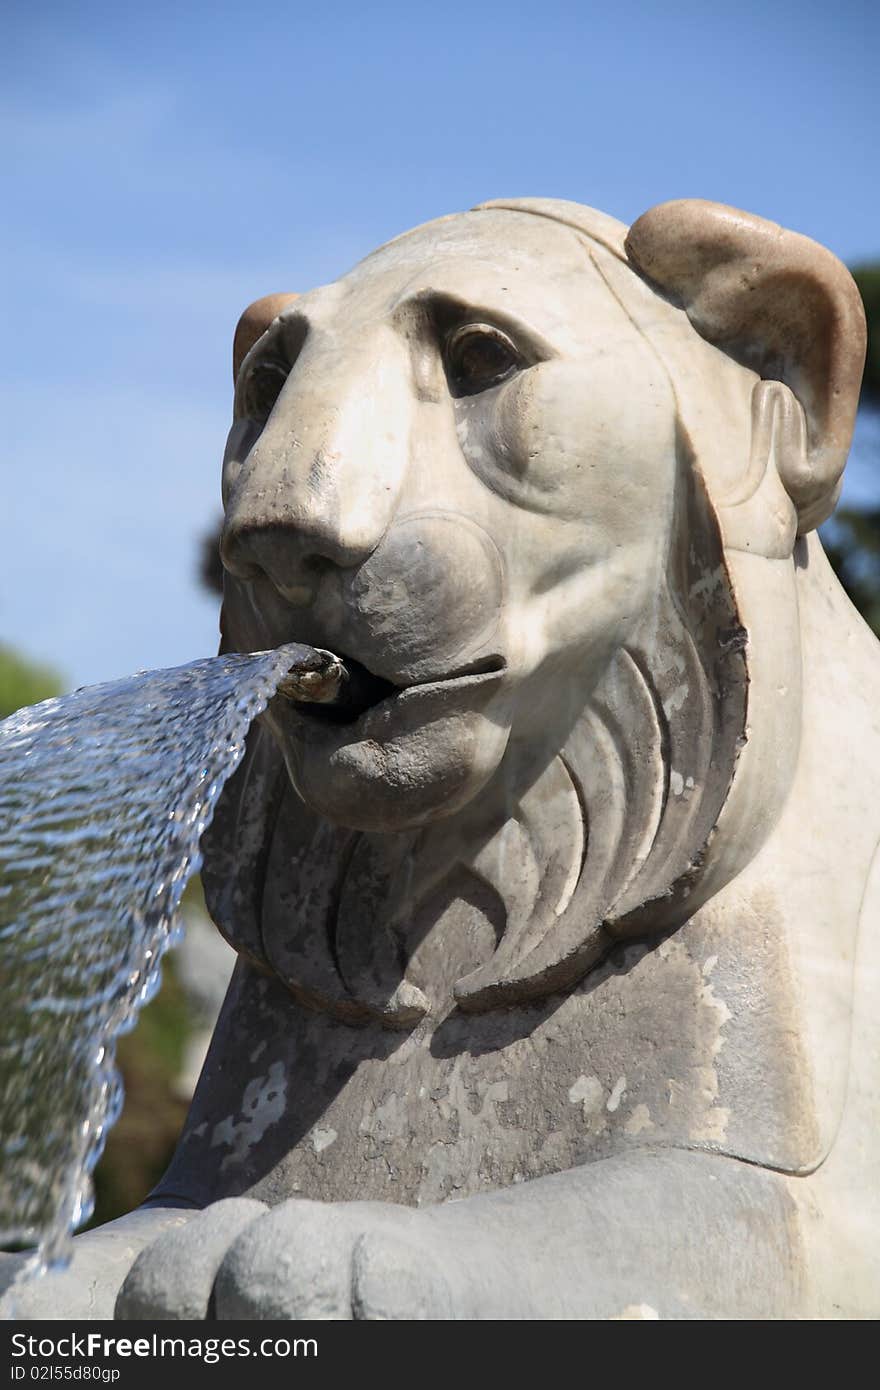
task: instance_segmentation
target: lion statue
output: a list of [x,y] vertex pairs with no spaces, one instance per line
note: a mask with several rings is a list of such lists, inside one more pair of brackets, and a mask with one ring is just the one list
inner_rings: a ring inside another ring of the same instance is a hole
[[222,651],[255,651],[296,640],[331,650],[363,674],[355,707],[298,706],[278,695],[258,722],[203,845],[208,906],[240,957],[173,1165],[145,1208],[80,1243],[68,1285],[88,1289],[93,1315],[125,1318],[540,1319],[866,1316],[880,1312],[876,1049],[880,814],[880,650],[833,577],[814,531],[835,507],[856,411],[866,337],[861,302],[845,267],[810,240],[730,207],[690,200],[656,206],[630,227],[573,202],[527,199],[490,202],[399,236],[329,287],[257,301],[235,332],[235,412],[224,463]]

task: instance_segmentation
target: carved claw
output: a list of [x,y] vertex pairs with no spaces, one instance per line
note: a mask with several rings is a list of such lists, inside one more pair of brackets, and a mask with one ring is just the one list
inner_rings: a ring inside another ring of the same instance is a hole
[[446,1319],[454,1314],[449,1252],[430,1240],[419,1213],[388,1203],[323,1203],[295,1198],[268,1211],[259,1201],[244,1199],[223,1199],[192,1218],[183,1228],[162,1235],[135,1260],[116,1302],[116,1320],[385,1320]]

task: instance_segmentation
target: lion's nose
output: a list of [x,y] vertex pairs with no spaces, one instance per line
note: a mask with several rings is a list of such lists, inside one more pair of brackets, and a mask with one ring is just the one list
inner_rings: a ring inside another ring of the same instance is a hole
[[409,455],[411,402],[408,373],[388,373],[388,363],[380,374],[374,360],[358,361],[324,354],[296,366],[258,440],[243,462],[230,494],[220,553],[226,569],[237,578],[252,579],[263,572],[286,599],[299,605],[310,602],[320,575],[330,566],[348,569],[357,567],[372,554],[386,532],[397,506]]
[[348,511],[355,499],[351,491],[345,500],[323,480],[317,490],[307,484],[301,487],[286,484],[269,494],[256,490],[231,509],[222,532],[220,551],[224,567],[237,578],[251,580],[264,573],[284,597],[297,604],[308,602],[315,583],[326,567],[354,568],[371,556],[387,526],[387,521],[366,497],[356,512]]

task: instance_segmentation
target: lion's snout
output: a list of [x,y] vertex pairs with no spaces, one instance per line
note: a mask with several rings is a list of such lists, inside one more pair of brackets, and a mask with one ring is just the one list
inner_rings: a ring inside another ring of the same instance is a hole
[[370,668],[391,679],[405,672],[410,681],[440,677],[494,650],[505,599],[504,567],[501,555],[489,535],[471,518],[439,509],[397,518],[371,557],[351,577],[346,589],[350,610],[370,654]]
[[495,543],[475,521],[459,514],[439,509],[394,519],[382,539],[363,560],[346,565],[310,548],[309,539],[292,522],[256,525],[234,520],[224,535],[224,561],[234,577],[250,581],[266,576],[291,612],[284,630],[276,634],[279,641],[292,636],[348,653],[380,679],[402,685],[442,678],[498,652],[506,586],[503,560]]
[[[220,551],[226,568],[235,578],[250,579],[264,573],[283,596],[301,607],[316,587],[316,577],[329,568],[350,572],[371,556],[392,523],[409,468],[412,401],[407,372],[393,357],[403,351],[393,340],[379,352],[368,334],[354,344],[338,332],[314,322],[303,299],[300,317],[310,317],[305,341],[264,422],[248,417],[247,373],[260,367],[261,355],[243,366],[236,407],[246,414],[233,425],[224,466],[226,518]],[[263,351],[268,364],[284,374],[281,345],[269,343]]]

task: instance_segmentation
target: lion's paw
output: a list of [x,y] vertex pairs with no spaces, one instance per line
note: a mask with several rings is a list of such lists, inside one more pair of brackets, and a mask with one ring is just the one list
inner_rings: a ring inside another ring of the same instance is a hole
[[117,1297],[114,1317],[125,1320],[204,1320],[208,1315],[216,1275],[234,1239],[268,1209],[262,1203],[248,1198],[231,1198],[218,1201],[182,1225],[162,1233],[137,1256]]
[[389,1320],[444,1319],[456,1316],[447,1255],[435,1239],[428,1239],[418,1212],[389,1204],[288,1201],[270,1210],[252,1199],[226,1199],[211,1206],[181,1228],[162,1235],[136,1259],[115,1305],[117,1319],[234,1320]]

